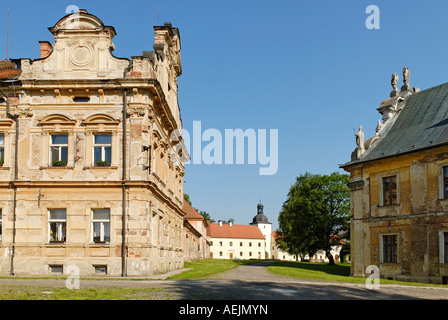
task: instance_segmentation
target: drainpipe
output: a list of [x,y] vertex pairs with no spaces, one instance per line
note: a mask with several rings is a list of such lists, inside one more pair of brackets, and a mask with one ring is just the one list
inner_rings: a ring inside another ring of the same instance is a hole
[[[126,145],[127,139],[126,135],[127,103],[127,88],[124,88],[123,98],[122,125],[123,134],[122,155],[122,250],[121,254],[122,258],[122,277],[127,277],[126,266]],[[125,79],[127,73],[132,69],[133,60],[129,60],[129,65],[125,69],[123,73],[123,79]]]
[[122,157],[122,277],[126,277],[126,140],[127,142],[126,133],[126,129],[127,107],[127,90],[125,87],[123,97],[123,116],[122,114],[123,119],[122,123],[123,131]]
[[18,149],[19,127],[19,122],[17,116],[10,113],[10,107],[9,98],[1,88],[0,93],[5,97],[6,101],[6,116],[11,119],[15,120],[15,142],[14,177],[14,182],[10,183],[13,187],[13,222],[12,241],[10,255],[10,275],[14,275],[14,263],[15,247],[16,225],[16,205],[17,201],[16,197],[17,193],[17,187],[15,183],[18,179]]

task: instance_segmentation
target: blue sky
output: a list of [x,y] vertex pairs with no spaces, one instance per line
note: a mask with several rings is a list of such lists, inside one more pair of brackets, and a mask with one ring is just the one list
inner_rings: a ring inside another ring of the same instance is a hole
[[[266,215],[276,230],[278,214],[297,175],[307,172],[325,174],[340,170],[338,165],[350,160],[350,153],[356,148],[353,128],[362,124],[367,138],[373,135],[380,116],[376,110],[382,100],[389,97],[391,73],[400,74],[399,87],[402,83],[401,69],[406,65],[411,69],[411,85],[424,89],[446,82],[448,68],[446,30],[448,30],[448,1],[378,0],[265,1],[201,0],[146,1],[142,0],[114,1],[15,1],[3,0],[0,12],[0,59],[5,58],[7,8],[10,8],[9,58],[39,58],[39,40],[53,41],[49,28],[65,15],[66,6],[75,5],[97,16],[107,25],[114,26],[117,32],[114,56],[130,58],[152,48],[154,39],[153,26],[159,23],[169,21],[181,31],[183,75],[179,79],[179,98],[184,127],[191,132],[193,121],[201,121],[202,129],[213,128],[223,131],[227,129],[278,129],[279,138],[278,171],[274,176],[259,176],[259,165],[200,165],[190,164],[186,166],[185,189],[197,209],[208,211],[215,220],[233,218],[237,224],[248,224],[256,213],[256,205],[262,199]],[[368,5],[377,5],[380,10],[380,30],[370,30],[365,27]]]

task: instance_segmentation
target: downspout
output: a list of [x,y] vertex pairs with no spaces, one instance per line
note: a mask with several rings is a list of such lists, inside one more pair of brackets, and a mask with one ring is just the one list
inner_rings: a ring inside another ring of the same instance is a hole
[[[126,264],[126,150],[127,136],[126,132],[127,128],[126,124],[127,120],[127,88],[124,88],[123,98],[122,125],[123,134],[122,153],[122,247],[121,257],[122,261],[122,277],[127,277]],[[123,73],[123,79],[125,79],[127,72],[129,72],[132,66],[132,61],[134,60],[129,60],[129,65],[125,69]]]
[[125,87],[123,97],[123,119],[122,123],[123,129],[122,160],[122,277],[126,277],[126,218],[126,143],[127,139],[126,134],[127,127],[126,129],[127,105],[127,90]]
[[10,113],[10,107],[9,98],[1,88],[0,90],[1,94],[5,97],[6,101],[6,116],[11,119],[15,120],[15,145],[14,168],[14,182],[10,183],[13,187],[13,220],[12,241],[10,255],[10,275],[14,275],[14,263],[15,247],[16,225],[16,205],[17,201],[16,197],[17,193],[17,187],[15,183],[18,178],[18,149],[19,127],[19,122],[17,116]]

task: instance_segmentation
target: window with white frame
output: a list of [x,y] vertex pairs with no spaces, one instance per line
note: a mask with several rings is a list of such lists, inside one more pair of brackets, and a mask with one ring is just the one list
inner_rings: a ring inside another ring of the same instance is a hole
[[93,154],[94,162],[95,166],[110,166],[111,162],[112,146],[112,135],[108,134],[94,134]]
[[67,165],[68,157],[68,135],[57,135],[55,134],[50,136],[50,157],[52,166],[63,166]]
[[94,243],[106,243],[110,242],[110,209],[94,209],[92,219],[92,237]]
[[3,134],[1,134],[0,137],[0,167],[3,166],[5,157],[5,151],[4,146],[5,148],[5,138]]
[[51,209],[49,213],[49,243],[65,243],[66,239],[66,209]]

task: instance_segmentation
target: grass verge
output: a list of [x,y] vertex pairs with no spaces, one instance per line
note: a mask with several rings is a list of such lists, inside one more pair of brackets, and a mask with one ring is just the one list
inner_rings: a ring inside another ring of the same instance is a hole
[[73,290],[61,287],[44,287],[36,286],[15,285],[11,286],[2,286],[0,289],[0,300],[169,300],[172,298],[170,294],[164,293],[162,288],[120,288],[116,287],[98,288],[84,288]]
[[[337,263],[334,265],[330,265],[326,263],[293,262],[285,261],[277,261],[267,267],[267,270],[272,273],[278,275],[291,277],[308,280],[327,281],[354,283],[366,283],[367,278],[353,277],[350,276],[350,264],[344,263]],[[380,284],[393,284],[417,286],[426,286],[447,287],[445,285],[421,283],[407,282],[383,279],[380,279]]]
[[215,274],[223,272],[241,266],[258,262],[261,260],[237,260],[215,259],[204,259],[202,260],[195,260],[188,262],[184,262],[184,268],[191,268],[191,270],[170,277],[169,280],[186,280],[203,279]]

